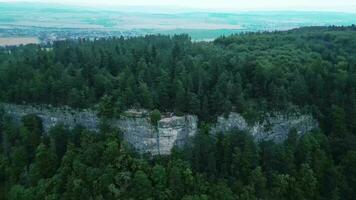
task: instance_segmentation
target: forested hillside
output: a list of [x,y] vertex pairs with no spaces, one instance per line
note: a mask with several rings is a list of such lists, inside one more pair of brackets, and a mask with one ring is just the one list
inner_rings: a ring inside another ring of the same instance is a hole
[[[201,121],[200,133],[195,137],[191,148],[175,150],[170,157],[147,158],[131,151],[120,136],[120,130],[113,130],[103,125],[100,135],[78,128],[70,131],[59,125],[47,135],[43,134],[40,119],[35,116],[24,117],[22,127],[16,126],[5,114],[0,112],[1,153],[0,158],[0,195],[6,199],[182,199],[186,200],[231,199],[356,199],[356,26],[346,27],[313,27],[281,32],[261,33],[249,33],[219,38],[212,42],[192,42],[188,35],[166,36],[149,36],[125,39],[117,38],[90,40],[59,41],[45,46],[32,45],[0,48],[0,101],[9,103],[50,104],[56,106],[67,105],[76,108],[96,108],[102,118],[119,117],[124,110],[131,108],[157,109],[163,112],[188,113],[197,115]],[[215,121],[217,116],[232,111],[240,112],[251,121],[259,120],[265,113],[274,111],[311,113],[320,122],[321,130],[298,139],[295,132],[291,132],[287,141],[281,144],[269,142],[255,143],[250,135],[238,131],[216,136],[209,135],[209,123]]]

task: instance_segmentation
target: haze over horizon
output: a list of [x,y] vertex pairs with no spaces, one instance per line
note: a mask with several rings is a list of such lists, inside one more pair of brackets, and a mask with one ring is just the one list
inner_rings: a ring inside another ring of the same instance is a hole
[[[218,4],[216,1],[208,0],[204,3],[200,0],[194,2],[171,0],[164,2],[160,0],[154,0],[147,2],[140,0],[107,1],[89,0],[85,2],[81,0],[55,0],[51,1],[47,0],[0,0],[0,8],[0,37],[24,37],[21,41],[29,41],[45,42],[63,39],[83,37],[92,38],[114,36],[135,36],[151,34],[189,34],[193,40],[212,40],[222,35],[227,35],[244,32],[287,30],[308,26],[349,26],[356,23],[356,12],[337,11],[334,6],[334,10],[312,9],[301,9],[306,4],[305,0],[298,2],[294,1],[287,3],[283,3],[278,0],[271,0],[269,6],[259,10],[264,4],[259,0],[243,1],[221,0]],[[317,0],[308,6],[319,5],[333,5],[332,1],[326,0],[325,4],[317,3],[321,0]],[[351,0],[341,0],[337,6],[347,5]],[[257,5],[248,9],[252,2]],[[230,5],[230,9],[223,9]],[[282,9],[277,9],[278,5]]]
[[197,0],[193,1],[189,0],[152,0],[148,1],[140,0],[122,0],[118,1],[114,0],[108,0],[104,1],[96,0],[0,0],[0,2],[15,3],[35,3],[58,4],[102,8],[115,8],[125,6],[140,7],[144,7],[148,6],[151,7],[177,9],[175,10],[186,9],[211,10],[212,11],[258,11],[263,10],[265,11],[282,10],[317,11],[353,12],[356,12],[356,2],[353,0],[340,0],[335,2],[334,0],[314,0],[310,1],[306,0],[293,0],[288,2],[281,0],[271,0],[267,1],[259,0],[222,0],[218,1],[212,0]]

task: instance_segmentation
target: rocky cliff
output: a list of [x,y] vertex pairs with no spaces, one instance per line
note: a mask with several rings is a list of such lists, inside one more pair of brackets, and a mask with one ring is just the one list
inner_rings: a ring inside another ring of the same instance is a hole
[[[196,134],[197,130],[197,117],[192,115],[165,117],[159,121],[157,127],[153,126],[150,122],[147,111],[143,110],[128,110],[121,119],[114,119],[111,121],[111,125],[122,130],[123,131],[124,139],[128,142],[137,150],[142,153],[150,153],[154,155],[160,154],[162,155],[169,154],[174,145],[183,146],[188,139],[188,138]],[[57,124],[62,124],[71,129],[78,125],[82,126],[92,131],[98,131],[100,122],[96,112],[89,110],[78,111],[66,107],[60,108],[55,108],[47,106],[30,106],[7,104],[1,104],[7,114],[13,118],[15,122],[20,123],[23,116],[30,114],[35,114],[42,119],[44,130],[46,132]]]
[[48,132],[50,128],[54,127],[57,124],[62,124],[66,126],[71,129],[78,125],[82,126],[92,131],[98,131],[99,121],[96,112],[90,110],[86,110],[78,111],[67,107],[63,107],[59,108],[48,106],[43,105],[39,106],[19,105],[9,104],[1,104],[7,114],[9,114],[15,122],[20,123],[23,116],[30,114],[35,114],[42,119],[44,131]]
[[314,129],[318,128],[318,122],[310,115],[306,115],[297,113],[288,115],[286,114],[276,113],[267,115],[262,122],[257,122],[251,125],[249,125],[246,121],[240,114],[236,113],[230,113],[228,117],[218,117],[216,125],[212,128],[211,132],[214,133],[230,131],[236,129],[246,131],[250,133],[254,138],[257,142],[262,141],[272,140],[277,143],[282,142],[287,138],[290,131],[294,129],[299,136],[303,135]]
[[157,127],[153,126],[147,116],[131,117],[123,117],[119,120],[114,120],[113,122],[114,126],[121,129],[124,134],[124,138],[130,143],[138,150],[141,152],[148,152],[154,155],[165,155],[170,154],[171,150],[175,145],[182,146],[188,141],[189,137],[196,135],[198,121],[196,116],[190,115],[186,115],[184,116],[173,116],[164,118],[159,121]]
[[[142,153],[150,153],[154,155],[160,154],[163,155],[169,154],[174,145],[183,146],[188,140],[188,139],[196,134],[198,129],[197,127],[198,121],[197,117],[193,115],[163,117],[158,123],[157,127],[152,125],[148,116],[148,112],[144,110],[129,110],[119,119],[115,119],[111,120],[111,125],[122,130],[124,135],[124,139],[129,143],[137,150]],[[292,115],[278,114],[268,115],[263,122],[256,122],[255,124],[249,125],[243,117],[237,113],[230,113],[228,117],[218,117],[217,122],[210,131],[214,134],[229,131],[236,129],[246,131],[253,135],[256,141],[271,140],[278,142],[284,141],[288,136],[289,132],[293,129],[297,131],[298,135],[303,135],[313,129],[318,128],[318,123],[309,115],[296,114]],[[35,114],[41,118],[43,122],[44,131],[48,132],[50,128],[60,123],[70,128],[74,128],[77,124],[93,131],[98,131],[100,121],[95,111],[87,110],[77,111],[66,107],[62,108],[56,108],[45,106],[30,106],[7,104],[1,104],[7,114],[11,116],[16,122],[20,123],[23,116],[30,114]]]

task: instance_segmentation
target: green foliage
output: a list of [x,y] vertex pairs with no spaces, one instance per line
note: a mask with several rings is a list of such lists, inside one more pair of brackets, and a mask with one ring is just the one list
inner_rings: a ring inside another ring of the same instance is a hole
[[31,192],[27,189],[20,185],[14,185],[11,189],[8,195],[9,195],[8,198],[10,200],[31,200],[34,198],[31,198]]
[[152,96],[146,83],[140,83],[139,86],[138,90],[139,100],[139,104],[144,108],[148,109],[152,109],[153,105],[153,101]]
[[99,114],[103,117],[119,116],[126,108],[139,107],[150,109],[156,108],[160,110],[181,113],[192,113],[198,115],[201,120],[211,122],[219,115],[233,111],[244,113],[249,120],[256,121],[263,112],[274,110],[284,110],[290,105],[313,108],[321,112],[317,117],[329,131],[332,107],[337,107],[345,110],[346,128],[355,130],[353,117],[356,113],[355,68],[355,60],[353,56],[355,52],[355,31],[353,27],[311,27],[283,32],[243,34],[219,38],[212,43],[193,43],[188,35],[164,36],[150,36],[131,38],[112,38],[93,41],[84,39],[80,41],[58,41],[49,47],[52,51],[42,50],[35,45],[31,45],[10,49],[14,53],[8,54],[6,48],[0,49],[2,57],[0,64],[0,100],[17,103],[42,103],[56,105],[67,105],[77,108],[86,108],[98,105]]
[[35,161],[31,167],[30,168],[30,172],[33,183],[35,183],[42,178],[47,178],[52,177],[55,171],[57,163],[57,159],[54,153],[47,147],[43,144],[40,144],[37,148],[35,159]]
[[[35,114],[22,118],[23,126],[17,126],[0,111],[0,196],[6,199],[120,199],[195,200],[230,199],[355,199],[356,171],[356,137],[355,133],[356,99],[356,62],[355,58],[356,40],[354,27],[310,27],[283,32],[251,33],[219,38],[213,42],[191,42],[188,36],[149,36],[125,39],[115,38],[95,40],[59,41],[50,46],[50,51],[42,50],[35,45],[12,48],[10,55],[7,48],[0,49],[0,100],[12,103],[42,103],[56,105],[67,105],[78,108],[97,107],[100,117],[107,119],[118,116],[128,108],[159,108],[150,113],[151,122],[156,126],[161,117],[160,111],[197,114],[202,123],[199,132],[193,140],[193,145],[182,149],[177,148],[171,156],[146,159],[135,154],[122,139],[119,131],[104,126],[99,134],[79,128],[69,130],[59,125],[50,130],[48,135],[43,134],[41,121]],[[239,131],[210,135],[207,124],[215,120],[218,115],[236,111],[242,113],[250,122],[257,121],[268,111],[286,111],[294,112],[295,108],[313,113],[320,123],[320,131],[308,134],[299,139],[296,130],[292,130],[284,143],[276,144],[271,141],[256,143],[250,135]]]
[[344,194],[347,200],[348,199],[352,199],[352,197],[355,197],[356,193],[356,192],[354,189],[354,187],[356,183],[356,152],[354,151],[349,151],[343,160],[343,171],[346,177],[345,176],[346,182],[346,184],[343,189]]
[[37,135],[41,135],[43,131],[42,122],[41,118],[33,114],[29,114],[31,115],[27,115],[22,118],[22,122],[25,127],[26,127],[28,131],[36,133]]
[[148,177],[144,172],[139,170],[134,174],[132,182],[132,195],[135,199],[142,200],[150,199],[152,196],[152,187],[151,182]]
[[161,120],[161,114],[159,110],[156,109],[154,110],[150,113],[150,117],[151,123],[155,126],[159,125],[158,124],[158,121]]
[[29,156],[30,161],[34,158],[36,149],[39,144],[40,144],[43,130],[42,124],[42,120],[38,116],[31,114],[32,115],[27,115],[23,117],[21,121],[22,121],[23,127],[20,131],[20,134],[23,134],[24,140],[25,145],[26,143],[26,149]]
[[[0,192],[9,199],[80,199],[84,198],[95,199],[154,199],[165,200],[196,199],[200,200],[213,199],[326,199],[351,199],[355,196],[353,188],[356,178],[355,167],[356,155],[354,151],[349,151],[339,164],[335,161],[331,155],[330,147],[327,143],[329,139],[320,133],[311,133],[300,139],[290,139],[286,142],[281,144],[275,144],[271,142],[255,143],[250,135],[237,131],[221,134],[217,136],[208,134],[208,129],[198,134],[194,140],[193,148],[178,149],[170,156],[164,158],[154,157],[149,160],[131,153],[126,144],[122,141],[118,131],[112,130],[105,130],[111,132],[91,133],[85,130],[68,130],[61,126],[56,126],[48,134],[41,137],[41,142],[37,145],[34,159],[30,160],[26,148],[26,144],[21,141],[27,136],[18,134],[8,148],[12,149],[9,154],[0,153]],[[12,129],[14,133],[22,127]]]
[[112,97],[106,95],[101,98],[98,110],[98,114],[100,117],[107,118],[113,118],[114,114],[114,103]]

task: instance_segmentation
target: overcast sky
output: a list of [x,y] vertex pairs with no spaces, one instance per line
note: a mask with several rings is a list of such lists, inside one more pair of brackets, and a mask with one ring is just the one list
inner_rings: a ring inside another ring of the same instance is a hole
[[21,1],[34,2],[56,3],[78,5],[97,6],[107,7],[112,6],[175,6],[191,8],[222,10],[318,10],[341,11],[356,12],[356,0],[0,0],[0,2],[4,1],[11,2]]

